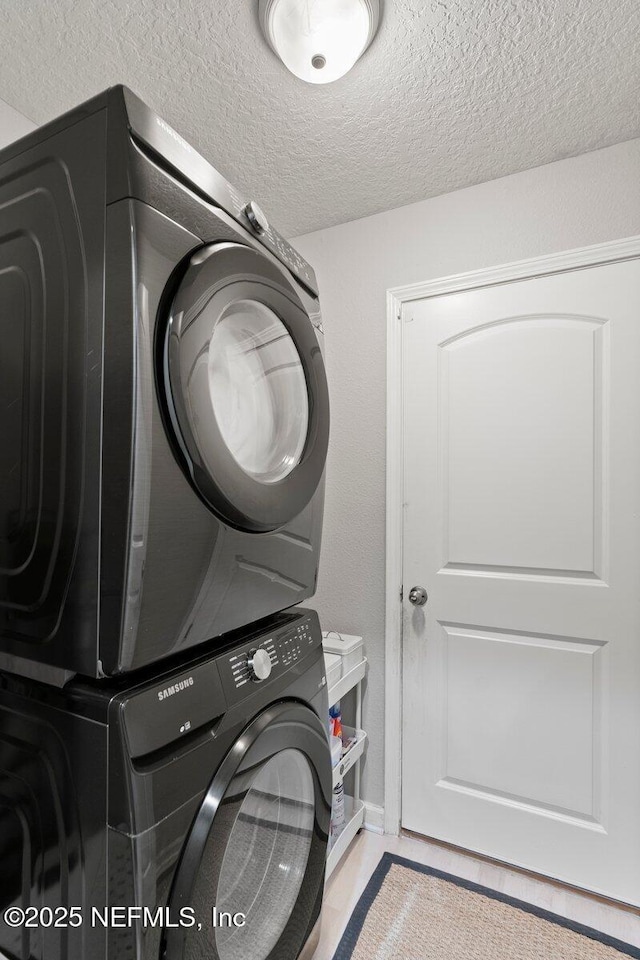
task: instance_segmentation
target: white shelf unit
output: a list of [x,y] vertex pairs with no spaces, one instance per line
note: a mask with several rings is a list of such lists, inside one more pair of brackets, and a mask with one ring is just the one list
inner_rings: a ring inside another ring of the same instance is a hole
[[364,822],[364,804],[362,800],[345,795],[345,808],[346,822],[344,828],[332,846],[328,856],[325,877],[328,880]]
[[343,724],[343,737],[355,738],[355,742],[348,751],[342,758],[340,762],[333,767],[333,786],[335,787],[346,776],[363,754],[366,745],[367,735],[362,729],[349,727]]
[[328,694],[330,707],[355,688],[356,694],[356,704],[355,727],[343,726],[343,732],[349,737],[356,736],[356,742],[333,769],[333,782],[334,786],[352,770],[354,770],[354,796],[345,795],[345,826],[331,847],[328,856],[326,870],[327,881],[364,822],[364,804],[360,798],[360,761],[366,748],[367,736],[362,729],[362,692],[361,685],[366,673],[367,659],[364,658],[329,688]]

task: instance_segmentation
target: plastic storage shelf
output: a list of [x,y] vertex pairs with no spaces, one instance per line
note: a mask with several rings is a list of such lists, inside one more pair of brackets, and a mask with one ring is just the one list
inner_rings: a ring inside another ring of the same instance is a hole
[[361,683],[365,676],[367,667],[367,659],[363,657],[359,662],[349,668],[343,676],[329,687],[328,695],[330,707],[352,690],[356,689],[356,708],[355,727],[343,726],[343,732],[346,737],[356,737],[356,742],[333,769],[333,787],[352,770],[354,771],[354,796],[345,795],[345,826],[330,848],[327,861],[326,879],[329,878],[364,822],[364,804],[360,798],[360,761],[366,748],[368,734],[361,729],[362,715],[362,694]]
[[355,836],[362,826],[364,821],[364,804],[361,800],[345,795],[345,808],[346,822],[344,828],[332,846],[328,856],[326,871],[326,878],[328,879],[346,851]]
[[333,768],[333,786],[335,787],[339,781],[343,779],[363,754],[365,747],[367,738],[367,734],[362,730],[346,726],[343,726],[343,737],[356,738],[356,741],[346,754],[342,758],[340,762]]
[[363,658],[358,664],[353,667],[332,686],[329,689],[328,693],[330,706],[340,700],[364,678],[366,671],[367,659]]

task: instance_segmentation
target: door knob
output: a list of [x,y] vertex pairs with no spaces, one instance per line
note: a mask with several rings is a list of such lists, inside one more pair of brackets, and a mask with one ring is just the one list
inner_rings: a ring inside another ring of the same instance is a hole
[[426,604],[428,599],[427,591],[423,587],[415,586],[410,589],[409,596],[409,601],[416,606],[422,606]]

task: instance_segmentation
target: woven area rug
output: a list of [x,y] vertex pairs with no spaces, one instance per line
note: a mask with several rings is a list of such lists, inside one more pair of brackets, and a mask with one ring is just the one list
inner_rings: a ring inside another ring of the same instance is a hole
[[385,853],[356,907],[334,956],[334,960],[619,960],[623,957],[640,958],[640,949],[500,893],[391,854]]

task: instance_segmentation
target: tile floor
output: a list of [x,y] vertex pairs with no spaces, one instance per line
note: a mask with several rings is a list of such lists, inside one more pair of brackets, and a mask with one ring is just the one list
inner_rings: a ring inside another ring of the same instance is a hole
[[611,905],[573,891],[429,842],[407,837],[390,837],[362,831],[329,881],[325,895],[321,939],[312,960],[331,960],[353,909],[384,852],[388,851],[500,891],[599,930],[628,943],[640,947],[640,912]]

